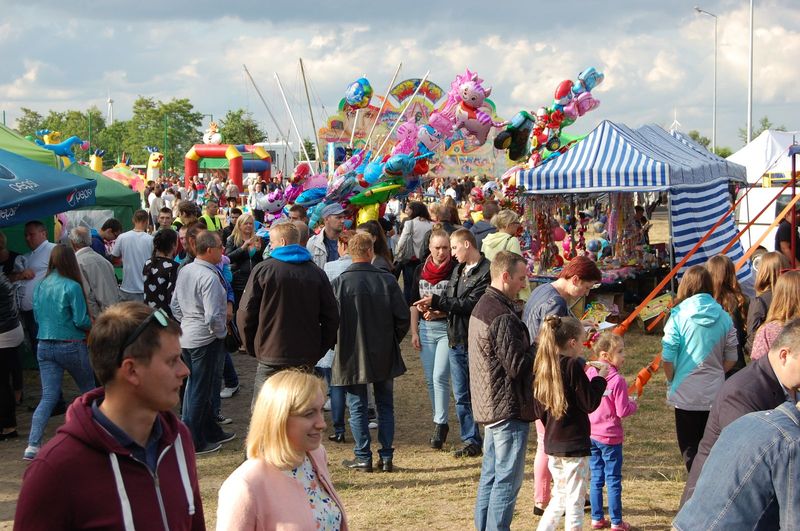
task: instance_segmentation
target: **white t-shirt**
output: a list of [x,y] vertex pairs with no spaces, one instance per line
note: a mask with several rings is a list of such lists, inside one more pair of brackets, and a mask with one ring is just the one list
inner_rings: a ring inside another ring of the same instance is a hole
[[153,248],[153,237],[145,232],[132,230],[121,234],[116,240],[110,255],[121,258],[123,267],[123,280],[120,289],[126,293],[137,294],[144,294],[143,270],[146,260],[151,257]]
[[450,187],[446,189],[445,194],[453,198],[454,200],[457,199],[457,194],[454,188]]

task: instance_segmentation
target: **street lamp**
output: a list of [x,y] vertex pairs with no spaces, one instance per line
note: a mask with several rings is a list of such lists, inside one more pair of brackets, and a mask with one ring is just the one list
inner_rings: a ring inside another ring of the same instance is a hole
[[714,56],[713,79],[713,99],[712,122],[712,152],[715,152],[716,146],[716,122],[717,106],[716,102],[717,92],[717,25],[718,17],[714,14],[695,6],[695,10],[697,13],[713,17],[714,21]]

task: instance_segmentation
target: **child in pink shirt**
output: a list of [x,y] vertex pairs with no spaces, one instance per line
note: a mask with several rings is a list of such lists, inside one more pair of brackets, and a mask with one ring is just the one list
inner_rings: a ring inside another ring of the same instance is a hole
[[[608,365],[607,386],[599,407],[589,415],[591,426],[591,455],[590,460],[591,480],[590,495],[592,523],[592,529],[603,529],[609,527],[613,530],[628,530],[630,525],[622,520],[621,494],[622,490],[621,480],[623,431],[621,419],[638,411],[636,400],[628,397],[628,386],[618,370],[624,363],[624,343],[621,337],[605,331],[595,343],[593,349],[600,362]],[[608,489],[608,504],[610,520],[605,519],[603,511],[603,485]],[[592,379],[597,373],[595,367],[588,367],[587,376]]]

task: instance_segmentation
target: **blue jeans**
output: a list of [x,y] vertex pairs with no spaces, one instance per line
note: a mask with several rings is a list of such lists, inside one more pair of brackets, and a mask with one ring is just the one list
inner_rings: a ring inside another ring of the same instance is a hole
[[228,388],[236,388],[239,384],[238,374],[237,373],[230,353],[226,352],[225,354],[223,376],[224,382],[224,386]]
[[446,320],[428,321],[421,320],[419,324],[419,332],[421,347],[420,355],[433,412],[433,422],[439,424],[448,424],[450,385],[449,351]]
[[[368,425],[368,409],[367,384],[358,384],[341,387],[345,390],[347,403],[350,413],[350,425],[354,440],[354,456],[360,460],[369,460],[373,457],[370,447],[371,437]],[[381,447],[377,452],[382,459],[391,459],[393,455],[393,440],[395,427],[393,397],[393,380],[372,383],[374,392],[378,417],[378,437]]]
[[481,445],[481,438],[479,430],[472,413],[469,377],[468,355],[466,345],[457,345],[449,349],[449,356],[450,372],[454,396],[456,403],[456,412],[460,426],[460,439],[466,444]]
[[219,390],[218,367],[224,355],[224,345],[222,339],[216,339],[207,345],[198,348],[182,349],[183,359],[191,371],[187,381],[183,402],[182,419],[191,432],[195,448],[202,449],[209,443],[213,443],[223,438],[224,432],[216,422],[212,403],[213,393],[219,398]]
[[33,415],[28,444],[37,447],[41,446],[44,431],[51,414],[60,397],[64,370],[69,373],[82,393],[89,391],[95,387],[94,376],[88,357],[87,345],[79,341],[62,341],[38,340],[37,357],[39,365],[42,388],[42,397]]
[[518,493],[522,484],[525,464],[525,455],[530,427],[530,422],[510,419],[498,425],[485,428],[483,450],[483,459],[474,516],[474,522],[476,530],[508,530],[512,520]]
[[606,486],[608,493],[608,507],[611,523],[617,525],[622,522],[622,506],[621,502],[622,484],[621,472],[623,463],[622,444],[614,445],[607,445],[591,439],[591,456],[589,462],[591,473],[590,499],[592,520],[599,521],[604,518],[603,509],[603,486]]
[[334,386],[330,385],[332,373],[331,368],[327,367],[315,367],[314,370],[317,375],[325,379],[328,389],[328,395],[330,399],[331,415],[331,419],[334,429],[334,433],[337,435],[345,433],[345,391],[343,387],[339,386]]

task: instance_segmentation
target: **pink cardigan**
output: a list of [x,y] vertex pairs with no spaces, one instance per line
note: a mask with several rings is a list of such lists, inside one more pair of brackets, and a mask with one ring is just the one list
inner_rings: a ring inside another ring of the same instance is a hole
[[757,330],[751,351],[751,360],[756,360],[766,355],[769,351],[773,343],[783,329],[783,323],[778,321],[771,321],[771,322],[764,324]]
[[[606,377],[607,386],[599,407],[589,415],[591,426],[591,438],[603,444],[612,445],[623,444],[623,435],[622,418],[637,412],[637,403],[628,398],[628,387],[624,379],[618,372],[616,367],[609,365],[609,371]],[[597,370],[588,366],[587,375],[590,379],[597,375]]]
[[[303,531],[316,529],[316,522],[313,517],[304,488],[299,482],[287,476],[284,472],[260,459],[248,459],[233,472],[225,481],[219,491],[216,528],[218,531],[247,530]],[[333,487],[327,465],[327,453],[321,445],[317,450],[310,452],[308,456],[320,482],[335,501],[342,513],[342,531],[348,530],[344,508]]]

